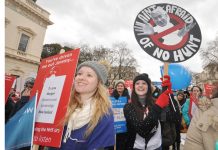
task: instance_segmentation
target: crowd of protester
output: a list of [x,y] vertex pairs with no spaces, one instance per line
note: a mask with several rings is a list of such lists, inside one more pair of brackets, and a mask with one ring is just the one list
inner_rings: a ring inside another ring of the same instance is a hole
[[[110,91],[110,95],[105,85],[107,78],[108,72],[104,65],[94,61],[87,61],[78,66],[70,101],[65,118],[63,136],[60,148],[44,147],[44,149],[61,149],[65,150],[70,149],[98,149],[113,150],[111,149],[122,150],[168,150],[171,148],[174,150],[180,150],[181,140],[181,133],[187,134],[184,146],[184,150],[194,149],[195,150],[213,150],[218,139],[218,85],[216,85],[209,97],[204,96],[202,87],[195,85],[179,90],[173,92],[170,76],[165,75],[162,80],[162,87],[160,88],[152,84],[149,75],[145,73],[137,75],[133,80],[133,87],[130,92],[127,88],[123,79],[116,80],[112,91]],[[10,92],[5,108],[5,124],[29,101],[31,91],[34,84],[34,80],[25,82],[24,90],[20,93],[13,89]],[[127,130],[125,132],[116,134],[114,128],[114,117],[112,105],[109,96],[119,99],[121,97],[126,97],[127,101],[123,109],[123,113],[126,123]]]

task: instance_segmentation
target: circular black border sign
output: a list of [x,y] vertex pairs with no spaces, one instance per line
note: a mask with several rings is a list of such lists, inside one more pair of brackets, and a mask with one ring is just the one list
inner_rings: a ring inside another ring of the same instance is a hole
[[143,50],[151,56],[164,62],[172,62],[176,63],[185,61],[195,55],[198,51],[200,47],[202,39],[200,28],[197,22],[194,18],[189,12],[182,8],[178,6],[173,4],[163,3],[151,5],[139,12],[135,20],[134,25],[134,31],[135,37],[138,43]]

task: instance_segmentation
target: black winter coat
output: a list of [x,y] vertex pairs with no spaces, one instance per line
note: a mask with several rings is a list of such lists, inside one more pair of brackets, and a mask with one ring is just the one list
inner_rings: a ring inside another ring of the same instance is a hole
[[[153,128],[158,125],[158,122],[161,111],[161,108],[157,105],[155,103],[154,107],[153,105],[148,115],[144,120],[140,120],[137,116],[136,107],[132,104],[134,103],[129,103],[124,106],[124,115],[126,119],[127,131],[127,139],[124,150],[132,150],[133,148],[137,132],[141,137],[145,138],[145,141],[148,141],[154,133],[150,133]],[[146,142],[145,144],[147,144]]]
[[11,114],[14,110],[15,106],[16,103],[13,101],[11,97],[9,97],[5,105],[5,123],[7,123],[7,122],[10,118]]
[[29,100],[30,96],[22,96],[20,100],[16,103],[14,108],[10,115],[10,119],[14,114],[15,116],[16,112],[18,112]]
[[[124,88],[124,90],[121,96],[123,97],[127,97],[128,101],[130,98],[129,93],[127,88]],[[120,96],[117,91],[116,88],[111,95],[111,96],[116,98],[117,100]]]

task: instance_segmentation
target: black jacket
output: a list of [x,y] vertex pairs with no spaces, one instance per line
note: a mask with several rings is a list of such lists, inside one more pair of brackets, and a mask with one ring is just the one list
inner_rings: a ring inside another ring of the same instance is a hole
[[10,118],[11,114],[14,110],[15,105],[16,103],[11,99],[13,98],[9,97],[5,105],[5,123],[7,123],[7,122]]
[[[131,103],[129,103],[124,106],[124,115],[126,119],[127,131],[127,139],[124,150],[132,150],[133,148],[137,132],[141,137],[145,138],[145,141],[148,141],[154,134],[155,133],[150,133],[153,128],[158,125],[158,122],[161,111],[161,108],[157,105],[156,104],[153,106],[148,114],[148,115],[144,120],[140,120],[137,116],[136,107]],[[147,144],[146,142],[145,145]]]
[[10,119],[14,114],[15,116],[16,112],[18,112],[29,100],[30,96],[22,96],[20,100],[16,103],[14,108],[10,115]]
[[[127,97],[128,101],[130,98],[129,93],[127,88],[124,88],[124,90],[121,96],[123,97]],[[120,96],[117,91],[116,88],[111,95],[111,96],[116,98],[117,100]]]

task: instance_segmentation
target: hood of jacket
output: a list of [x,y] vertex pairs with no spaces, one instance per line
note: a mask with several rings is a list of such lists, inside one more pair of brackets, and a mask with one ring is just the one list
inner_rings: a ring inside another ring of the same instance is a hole
[[214,128],[218,133],[218,98],[216,98],[209,100],[212,102],[208,102],[209,99],[205,100],[204,104],[206,104],[201,106],[203,107],[199,107],[201,111],[200,116],[199,114],[199,118],[197,122],[197,128],[203,131],[207,131],[209,127],[210,127]]

